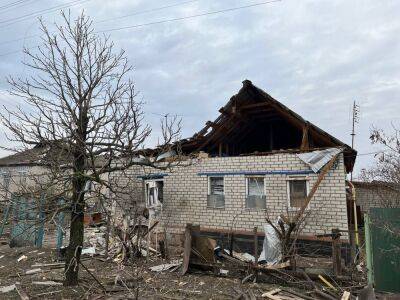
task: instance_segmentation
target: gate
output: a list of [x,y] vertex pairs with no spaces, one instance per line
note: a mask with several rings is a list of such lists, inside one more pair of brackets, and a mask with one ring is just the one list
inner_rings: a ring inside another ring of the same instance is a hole
[[[12,194],[11,199],[3,213],[3,217],[0,224],[0,236],[2,236],[7,223],[10,224],[10,247],[34,246],[38,247],[42,247],[44,242],[45,223],[46,221],[44,210],[45,202],[45,198],[43,194],[40,198],[36,198],[30,195],[18,195]],[[54,219],[56,227],[55,245],[50,245],[51,247],[56,246],[58,251],[62,246],[64,241],[68,242],[68,235],[65,231],[65,227],[69,225],[65,223],[65,209],[58,212]],[[65,200],[60,197],[57,201],[58,208],[64,206]],[[50,226],[45,228],[47,232],[52,232],[54,228]],[[52,242],[52,235],[47,239],[47,243]]]
[[10,208],[12,213],[11,214],[12,219],[11,222],[11,232],[10,247],[28,246],[28,245],[41,247],[42,246],[44,231],[43,197],[36,199],[28,195],[12,195]]
[[373,284],[378,291],[393,292],[400,292],[400,208],[370,208],[370,214],[365,216],[365,231],[366,249],[368,273],[368,280],[370,284]]

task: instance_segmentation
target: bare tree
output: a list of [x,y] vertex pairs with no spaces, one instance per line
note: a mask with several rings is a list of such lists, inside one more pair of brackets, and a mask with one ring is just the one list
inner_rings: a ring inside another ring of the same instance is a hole
[[[377,128],[372,128],[370,137],[371,143],[382,147],[382,151],[375,155],[375,164],[370,168],[361,170],[360,177],[364,181],[372,183],[369,191],[374,201],[370,204],[371,207],[392,208],[400,208],[400,130],[393,125],[393,130],[389,133]],[[398,243],[400,236],[400,229],[395,225],[396,220],[384,217],[370,213],[370,221],[372,226],[380,230],[380,235],[385,236],[389,243],[384,245],[384,247],[378,247],[383,255],[399,254],[400,250]]]
[[22,151],[39,145],[46,150],[40,161],[46,168],[46,188],[52,187],[58,195],[63,195],[71,209],[70,240],[67,252],[65,271],[65,285],[76,285],[84,236],[84,213],[88,182],[93,182],[108,189],[114,189],[107,180],[109,173],[122,172],[136,165],[163,168],[171,167],[171,163],[159,164],[159,155],[175,149],[180,131],[180,121],[175,118],[164,120],[162,128],[162,139],[155,151],[144,150],[144,143],[152,131],[143,121],[142,103],[136,100],[136,94],[133,83],[129,78],[132,68],[123,51],[116,52],[108,36],[100,36],[95,33],[90,19],[82,14],[74,21],[69,14],[62,13],[63,25],[56,25],[56,31],[51,33],[41,20],[42,44],[34,50],[23,50],[29,59],[25,64],[34,74],[27,78],[7,78],[12,87],[10,93],[25,100],[25,106],[16,110],[6,109],[6,113],[1,113],[1,120],[10,133],[8,139],[19,144],[13,151]]
[[370,168],[361,170],[360,177],[363,181],[377,183],[374,187],[373,192],[376,199],[380,199],[378,205],[382,207],[400,207],[400,131],[393,125],[393,132],[388,134],[381,129],[372,128],[370,137],[371,143],[381,146],[384,150],[375,155],[375,164]]

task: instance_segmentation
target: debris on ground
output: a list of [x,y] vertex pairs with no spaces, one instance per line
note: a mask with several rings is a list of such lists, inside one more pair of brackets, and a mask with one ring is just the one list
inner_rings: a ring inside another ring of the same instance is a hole
[[[268,259],[257,258],[257,254],[248,249],[242,251],[238,248],[230,247],[219,240],[199,235],[195,228],[185,238],[185,251],[165,259],[161,258],[161,252],[151,247],[146,236],[151,229],[136,230],[134,226],[129,231],[109,238],[108,256],[106,256],[106,246],[103,227],[90,228],[82,252],[80,267],[80,281],[77,287],[63,287],[64,271],[65,263],[58,260],[57,251],[51,247],[45,247],[38,249],[31,247],[11,248],[7,245],[0,245],[1,259],[0,274],[1,284],[0,288],[1,298],[34,299],[42,298],[72,299],[86,297],[90,299],[118,299],[135,298],[137,294],[144,299],[241,299],[245,300],[268,299],[276,300],[313,299],[334,299],[351,300],[364,294],[369,295],[374,292],[372,287],[365,289],[366,282],[363,278],[364,273],[348,271],[339,276],[327,271],[332,265],[332,259],[325,257],[303,257],[297,254],[289,259],[273,262]],[[358,266],[366,267],[361,261]]]
[[17,260],[17,262],[19,262],[27,259],[27,256],[24,255],[20,256]]
[[62,283],[61,282],[49,281],[33,281],[32,284],[37,285],[55,286],[62,285]]
[[174,267],[180,266],[182,264],[182,260],[174,260],[169,263],[165,264],[163,264],[151,267],[149,269],[154,272],[160,272],[168,270]]
[[16,285],[14,284],[11,285],[2,287],[0,287],[0,292],[5,293],[7,293],[16,289]]

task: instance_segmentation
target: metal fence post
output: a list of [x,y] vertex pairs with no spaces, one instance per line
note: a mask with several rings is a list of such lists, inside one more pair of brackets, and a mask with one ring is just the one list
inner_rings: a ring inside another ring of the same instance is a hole
[[374,284],[373,259],[372,251],[371,234],[371,227],[370,229],[371,223],[370,216],[367,214],[364,215],[365,229],[365,241],[366,255],[367,269],[368,279],[368,283],[373,285]]

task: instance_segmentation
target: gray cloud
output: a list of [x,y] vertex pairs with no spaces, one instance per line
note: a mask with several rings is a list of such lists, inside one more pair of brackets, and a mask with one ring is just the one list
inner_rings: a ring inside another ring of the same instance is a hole
[[[217,116],[217,111],[241,86],[241,81],[247,78],[304,117],[349,144],[351,124],[349,114],[353,100],[357,100],[361,107],[361,120],[357,127],[356,148],[361,154],[374,151],[368,140],[371,125],[390,129],[392,121],[399,122],[400,68],[400,2],[363,0],[309,1],[284,0],[279,2],[222,14],[181,21],[110,32],[111,37],[118,47],[124,48],[135,69],[133,76],[140,94],[146,104],[147,120],[154,128],[157,136],[157,125],[161,115],[168,113],[181,115],[185,126],[183,136],[189,136],[202,127],[204,122]],[[217,1],[205,0],[108,22],[95,23],[102,20],[179,2],[175,1],[105,1],[93,0],[71,10],[77,14],[81,8],[94,19],[96,30],[127,26],[189,15],[258,2],[254,0]],[[0,55],[21,48],[23,44],[31,46],[38,44],[38,38],[4,45],[1,42],[37,33],[37,22],[32,19],[4,28],[0,28]],[[0,57],[0,101],[9,105],[15,105],[3,94],[7,87],[3,77],[9,74],[23,75],[28,72],[19,62],[25,58],[20,53]],[[33,6],[7,12],[8,18],[55,5],[53,1],[43,0]],[[358,157],[356,169],[361,169],[372,162],[372,155]],[[43,15],[45,21],[52,22],[58,20],[57,13]]]

